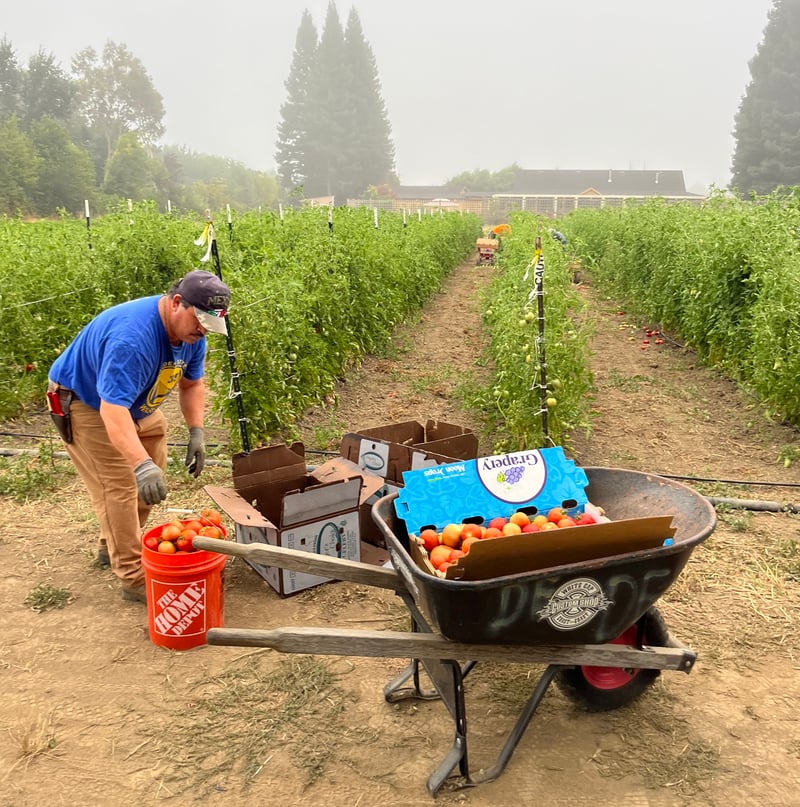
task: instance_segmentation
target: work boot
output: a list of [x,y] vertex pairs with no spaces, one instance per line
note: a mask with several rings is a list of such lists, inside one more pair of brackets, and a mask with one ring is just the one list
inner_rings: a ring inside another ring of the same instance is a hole
[[146,588],[144,584],[134,587],[122,587],[122,599],[126,601],[135,602],[147,603]]
[[94,566],[101,569],[105,569],[110,568],[110,556],[107,547],[100,547],[98,550],[97,555],[93,563]]

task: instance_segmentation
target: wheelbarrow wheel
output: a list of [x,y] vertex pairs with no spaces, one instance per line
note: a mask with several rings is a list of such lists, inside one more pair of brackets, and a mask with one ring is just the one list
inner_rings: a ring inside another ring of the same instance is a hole
[[[559,671],[555,679],[558,688],[568,698],[591,712],[609,711],[630,703],[643,694],[659,676],[661,671],[656,669],[586,666],[579,666]],[[642,645],[664,646],[669,636],[666,624],[657,608],[651,607],[638,621],[619,636],[612,643],[638,647]]]

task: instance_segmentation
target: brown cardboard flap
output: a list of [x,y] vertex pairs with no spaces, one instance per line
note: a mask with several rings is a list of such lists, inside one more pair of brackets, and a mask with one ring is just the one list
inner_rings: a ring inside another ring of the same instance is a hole
[[422,442],[426,439],[424,427],[418,421],[408,421],[390,424],[364,429],[359,429],[357,433],[365,437],[403,445],[414,445]]
[[229,488],[208,485],[203,489],[215,503],[236,523],[263,528],[275,528],[275,525],[266,518],[253,506],[235,491]]
[[341,479],[325,484],[309,487],[303,491],[292,491],[283,496],[281,504],[281,527],[285,528],[349,511],[355,511],[358,507],[362,484],[359,476],[347,479]]
[[425,442],[414,447],[430,452],[454,458],[467,460],[477,458],[478,448],[478,437],[471,429],[429,419],[426,423],[425,432]]
[[543,532],[527,533],[480,541],[473,543],[468,554],[447,570],[446,579],[478,580],[545,569],[659,547],[665,539],[673,537],[676,531],[672,525],[672,516],[657,516],[645,518],[630,519],[579,527],[572,527]]
[[[440,464],[476,458],[478,450],[478,437],[468,428],[429,419],[424,426],[416,420],[370,428],[343,435],[340,445],[340,452],[343,457],[397,485],[403,485],[403,472],[428,464]],[[365,463],[368,456],[375,460],[374,466]]]
[[311,476],[320,483],[328,483],[358,477],[363,481],[358,504],[363,504],[375,493],[383,487],[384,483],[383,478],[363,470],[354,462],[339,456],[326,462],[312,470]]
[[234,486],[237,490],[247,488],[251,489],[271,484],[278,481],[305,475],[306,471],[305,449],[302,443],[294,443],[291,447],[283,444],[260,448],[248,453],[235,454],[232,459]]

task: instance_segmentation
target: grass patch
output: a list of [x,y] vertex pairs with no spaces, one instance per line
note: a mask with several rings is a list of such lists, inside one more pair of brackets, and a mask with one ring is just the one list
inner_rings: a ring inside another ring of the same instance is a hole
[[37,455],[21,455],[10,458],[0,458],[0,495],[7,495],[20,503],[45,498],[63,487],[65,474],[74,475],[75,471],[70,462],[59,462],[57,466],[54,451],[63,449],[63,445],[44,440],[39,446]]
[[7,732],[18,749],[18,757],[15,763],[8,768],[0,781],[8,779],[14,770],[21,765],[28,765],[34,758],[53,751],[57,745],[57,740],[55,735],[54,716],[52,710],[45,715],[32,713],[23,716],[16,720],[15,724],[8,727]]
[[24,602],[26,606],[37,612],[42,612],[54,608],[62,608],[73,600],[69,589],[60,588],[47,584],[40,584],[29,593]]
[[637,392],[645,385],[653,385],[654,379],[650,376],[638,374],[630,376],[624,375],[617,370],[612,368],[609,372],[606,381],[606,386],[632,392]]
[[197,682],[198,697],[188,708],[182,708],[172,718],[167,729],[160,729],[155,739],[175,765],[164,778],[181,793],[191,790],[198,796],[208,795],[234,778],[247,790],[276,753],[288,753],[294,765],[304,771],[307,786],[315,781],[335,754],[336,738],[346,731],[343,716],[349,695],[337,685],[338,676],[323,662],[312,656],[282,658],[274,669],[267,666],[273,657],[257,652],[248,655],[215,677]]
[[753,526],[753,514],[749,511],[733,507],[723,503],[715,505],[716,512],[721,522],[728,526],[733,532],[742,533],[752,532]]

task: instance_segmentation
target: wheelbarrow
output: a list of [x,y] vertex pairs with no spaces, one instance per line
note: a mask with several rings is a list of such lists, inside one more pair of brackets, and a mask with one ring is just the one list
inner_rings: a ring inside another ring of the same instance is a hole
[[496,262],[496,254],[499,248],[500,241],[496,238],[479,238],[476,242],[476,246],[477,256],[476,265],[494,265]]
[[[453,790],[494,780],[502,773],[552,682],[569,698],[590,711],[610,710],[628,704],[642,695],[665,669],[690,673],[697,655],[670,634],[654,602],[671,586],[686,564],[695,546],[711,535],[716,525],[716,513],[707,499],[681,483],[645,473],[613,468],[587,467],[587,494],[591,502],[602,505],[613,521],[661,514],[672,514],[675,531],[671,545],[479,581],[450,580],[431,575],[412,560],[405,524],[394,512],[395,492],[376,502],[371,514],[385,536],[392,569],[260,544],[241,544],[209,538],[195,538],[196,547],[242,557],[257,563],[298,570],[395,591],[410,611],[411,632],[287,627],[270,630],[215,628],[208,631],[207,644],[270,647],[280,652],[412,659],[403,672],[383,689],[387,703],[409,698],[442,700],[454,722],[453,746],[427,780],[427,789],[434,797],[446,782]],[[469,767],[465,680],[478,663],[484,661],[546,665],[492,766],[475,773]],[[423,670],[433,689],[423,687]]]

